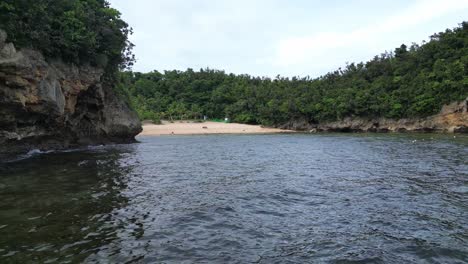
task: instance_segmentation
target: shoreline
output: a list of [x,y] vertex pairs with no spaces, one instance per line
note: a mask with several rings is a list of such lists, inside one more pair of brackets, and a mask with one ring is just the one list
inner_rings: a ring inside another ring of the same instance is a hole
[[287,133],[294,133],[298,131],[276,128],[269,128],[258,125],[251,125],[235,123],[227,123],[207,121],[205,122],[181,121],[174,121],[173,123],[166,121],[162,121],[162,124],[143,124],[143,131],[137,136],[151,136],[174,135],[198,135],[221,134],[264,134]]
[[360,132],[383,133],[410,133],[414,132],[431,133],[449,133],[464,134],[468,133],[468,99],[460,103],[454,103],[444,106],[438,114],[422,118],[409,118],[393,119],[381,117],[379,118],[347,117],[342,120],[322,123],[312,124],[304,120],[292,120],[281,126],[281,128],[303,131],[307,131],[312,133],[321,132]]

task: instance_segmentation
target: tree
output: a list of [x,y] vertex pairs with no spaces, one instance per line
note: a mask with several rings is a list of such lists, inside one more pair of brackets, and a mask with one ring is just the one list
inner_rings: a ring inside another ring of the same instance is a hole
[[129,42],[128,37],[132,32],[127,23],[122,20],[119,11],[110,7],[109,2],[102,0],[2,0],[0,4],[0,25],[7,33],[10,39],[17,47],[38,49],[48,58],[58,58],[76,64],[90,64],[106,69],[107,75],[114,75],[118,69],[125,69],[133,65],[135,59],[132,53],[133,44]]
[[391,118],[422,117],[434,114],[445,104],[465,99],[468,95],[468,23],[462,23],[460,27],[434,35],[430,41],[421,45],[413,44],[409,48],[404,44],[395,49],[394,53],[383,53],[364,63],[349,63],[345,68],[334,71],[315,79],[294,77],[290,78],[278,76],[274,79],[256,77],[248,75],[236,75],[210,69],[160,72],[123,74],[132,80],[126,82],[131,97],[136,98],[141,106],[136,106],[139,113],[153,112],[171,119],[198,118],[201,114],[216,118],[230,117],[233,121],[243,123],[259,123],[267,125],[282,125],[291,121],[323,122],[340,120],[347,117],[384,117]]

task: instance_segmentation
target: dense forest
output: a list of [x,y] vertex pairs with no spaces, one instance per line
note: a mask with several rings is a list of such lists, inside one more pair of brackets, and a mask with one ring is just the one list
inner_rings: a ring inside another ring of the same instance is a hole
[[128,36],[131,32],[131,28],[122,20],[118,11],[110,7],[109,3],[104,0],[77,0],[73,1],[67,0],[1,0],[0,5],[0,28],[6,31],[9,39],[16,47],[25,48],[32,48],[40,51],[49,59],[61,59],[67,62],[80,65],[88,64],[106,69],[107,76],[114,76],[120,71],[133,65],[134,59],[132,52],[133,44],[128,41]]
[[219,70],[208,69],[141,73],[122,70],[131,68],[135,60],[132,51],[133,44],[127,38],[132,32],[127,23],[121,19],[121,15],[104,0],[1,0],[0,5],[0,28],[6,31],[10,40],[19,48],[33,48],[40,51],[49,59],[59,59],[79,65],[88,64],[104,68],[114,90],[129,102],[137,111],[142,119],[198,119],[205,115],[212,119],[228,117],[235,122],[271,125],[280,125],[291,120],[304,120],[311,123],[339,120],[345,117],[385,117],[389,118],[424,117],[438,112],[444,104],[465,99],[468,95],[468,22],[463,22],[457,27],[431,36],[429,41],[421,44],[402,45],[391,52],[386,52],[365,63],[352,63],[318,78],[300,77],[289,78],[278,76],[274,78],[229,74]]
[[460,26],[431,36],[429,41],[422,44],[402,45],[391,52],[384,53],[365,63],[352,63],[318,78],[280,77],[272,78],[227,74],[223,71],[209,69],[178,71],[152,72],[148,73],[122,72],[120,76],[120,90],[125,90],[132,104],[142,119],[196,119],[205,115],[211,118],[221,118],[228,117],[235,122],[271,125],[279,125],[291,120],[304,120],[312,123],[339,120],[345,117],[385,117],[390,118],[423,117],[437,113],[444,104],[465,99],[468,95],[468,22],[462,22]]

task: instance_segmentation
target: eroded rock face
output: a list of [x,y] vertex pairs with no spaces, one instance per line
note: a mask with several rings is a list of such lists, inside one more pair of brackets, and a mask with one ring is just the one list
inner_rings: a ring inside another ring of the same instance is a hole
[[384,118],[365,118],[359,117],[353,118],[349,117],[339,121],[320,123],[310,123],[304,120],[296,120],[285,124],[280,128],[315,132],[319,132],[323,131],[328,132],[437,132],[460,133],[468,133],[468,98],[461,102],[455,102],[443,107],[439,114],[420,119],[416,118],[399,119],[399,120]]
[[141,132],[141,124],[136,115],[124,102],[113,93],[112,88],[102,84],[101,79],[103,71],[95,67],[70,65],[59,61],[46,61],[40,53],[32,50],[25,50],[17,51],[12,43],[6,43],[6,33],[0,30],[0,153],[15,151],[26,151],[34,148],[45,149],[67,148],[87,144],[101,144],[113,142],[129,142],[134,140],[134,136]]

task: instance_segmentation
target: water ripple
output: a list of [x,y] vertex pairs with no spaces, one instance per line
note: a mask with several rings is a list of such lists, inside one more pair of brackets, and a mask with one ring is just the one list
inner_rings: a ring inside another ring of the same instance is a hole
[[142,137],[139,144],[80,149],[76,151],[43,153],[0,165],[0,263],[42,262],[47,263],[61,262],[194,263],[468,263],[468,138],[437,135],[298,135],[227,136],[203,136]]

